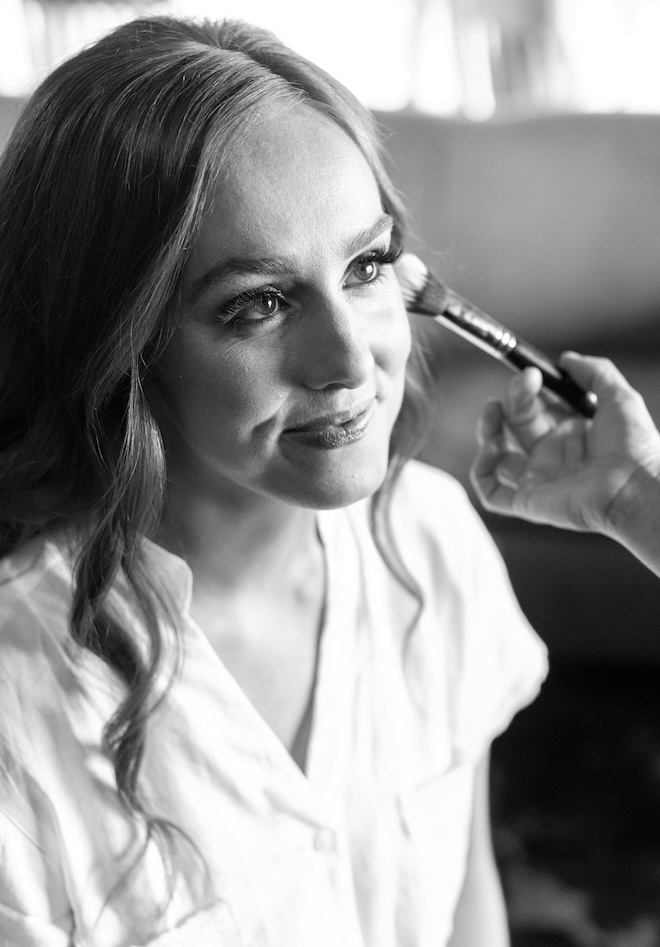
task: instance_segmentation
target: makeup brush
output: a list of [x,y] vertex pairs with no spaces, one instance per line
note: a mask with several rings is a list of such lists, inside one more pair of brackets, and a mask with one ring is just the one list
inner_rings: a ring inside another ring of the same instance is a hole
[[429,316],[494,357],[503,361],[513,370],[522,372],[527,367],[537,367],[542,373],[544,386],[562,399],[575,411],[588,418],[593,417],[597,406],[596,394],[584,390],[562,369],[546,355],[441,283],[414,254],[407,253],[402,255],[394,266],[408,311]]

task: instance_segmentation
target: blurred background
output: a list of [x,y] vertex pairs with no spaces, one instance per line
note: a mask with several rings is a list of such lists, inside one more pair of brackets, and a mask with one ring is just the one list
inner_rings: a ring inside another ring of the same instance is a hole
[[11,95],[24,94],[57,63],[114,26],[144,12],[207,17],[236,16],[274,30],[286,42],[340,78],[369,108],[396,109],[411,106],[438,115],[462,115],[479,120],[515,113],[554,109],[597,111],[658,112],[660,105],[660,66],[656,42],[660,24],[660,4],[655,0],[357,0],[333,0],[332,5],[313,5],[303,0],[42,0],[3,0],[0,18],[0,93]]
[[[660,8],[659,0],[337,0],[324,4],[301,0],[0,0],[0,149],[10,133],[26,95],[54,65],[121,22],[143,13],[242,18],[266,27],[342,80],[378,116],[391,172],[412,213],[411,246],[454,287],[524,337],[556,355],[566,347],[611,356],[644,395],[657,423],[660,419]],[[492,788],[494,836],[511,917],[513,947],[660,947],[660,583],[627,554],[604,538],[567,533],[483,515],[504,556],[522,606],[550,649],[552,671],[540,697],[495,744]],[[442,390],[424,459],[453,473],[468,488],[476,421],[485,400],[502,392],[510,377],[504,367],[434,326],[419,329],[441,378]]]

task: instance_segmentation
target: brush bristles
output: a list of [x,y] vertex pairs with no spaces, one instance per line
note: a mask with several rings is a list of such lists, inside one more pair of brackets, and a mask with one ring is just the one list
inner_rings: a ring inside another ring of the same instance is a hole
[[408,253],[402,255],[395,265],[395,271],[401,287],[405,304],[408,311],[429,315],[438,315],[444,311],[448,297],[448,290],[427,268],[423,262],[414,254]]

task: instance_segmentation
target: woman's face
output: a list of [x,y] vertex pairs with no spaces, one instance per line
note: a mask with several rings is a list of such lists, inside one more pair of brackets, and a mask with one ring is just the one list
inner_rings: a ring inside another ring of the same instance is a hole
[[405,367],[410,347],[409,325],[397,279],[389,262],[392,221],[383,211],[374,175],[357,147],[335,124],[309,108],[297,105],[259,119],[235,144],[185,268],[177,328],[160,365],[161,389],[168,407],[165,428],[169,472],[181,486],[239,503],[256,494],[314,508],[341,507],[373,493],[386,474],[390,436],[403,396]]

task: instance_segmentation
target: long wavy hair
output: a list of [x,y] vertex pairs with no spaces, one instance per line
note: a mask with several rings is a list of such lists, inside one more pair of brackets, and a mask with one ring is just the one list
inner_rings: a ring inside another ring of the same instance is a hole
[[[151,820],[140,800],[138,778],[147,720],[157,701],[154,684],[166,647],[177,649],[176,619],[148,566],[141,539],[152,532],[161,512],[167,477],[163,441],[149,403],[147,379],[173,331],[181,274],[223,163],[232,160],[232,138],[269,102],[299,101],[326,114],[358,145],[376,177],[385,210],[393,216],[400,239],[406,226],[401,204],[382,165],[374,119],[341,84],[264,31],[239,22],[197,23],[160,17],[134,20],[61,65],[42,84],[26,106],[6,150],[0,176],[0,556],[33,537],[65,531],[78,539],[70,629],[75,642],[102,658],[125,683],[125,698],[105,727],[103,742],[113,761],[119,794],[132,813]],[[388,477],[372,502],[372,528],[385,562],[414,595],[417,591],[390,539],[387,515],[392,489],[405,460],[417,450],[425,400],[418,361],[412,356],[402,410],[393,433]],[[120,580],[147,633],[148,649],[137,645],[135,633],[112,613],[110,591]]]

